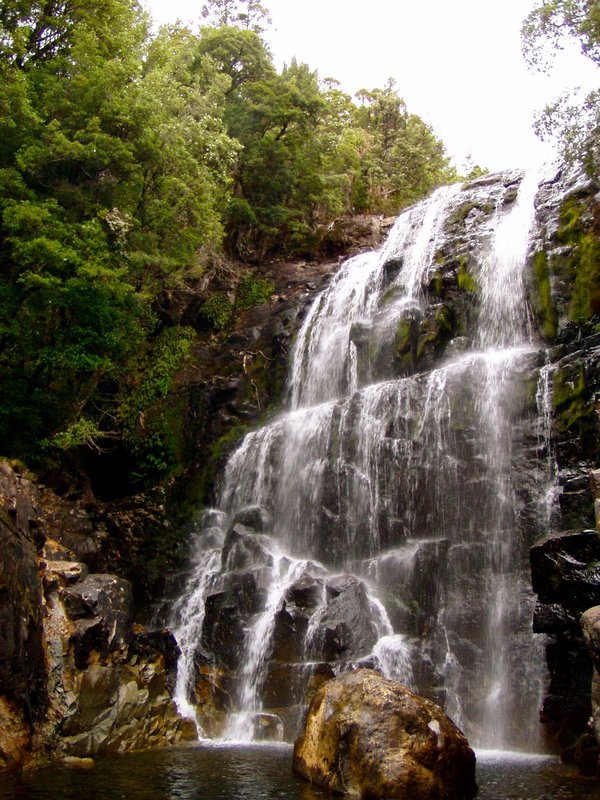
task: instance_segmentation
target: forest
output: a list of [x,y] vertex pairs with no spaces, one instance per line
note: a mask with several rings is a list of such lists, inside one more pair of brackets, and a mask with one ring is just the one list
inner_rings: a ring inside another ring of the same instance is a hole
[[[46,469],[83,446],[102,453],[119,443],[135,465],[135,479],[142,488],[169,474],[175,458],[161,422],[146,411],[169,392],[173,376],[189,357],[200,327],[223,336],[238,310],[269,299],[273,286],[256,274],[257,267],[267,259],[318,257],[323,233],[334,218],[355,213],[394,215],[438,186],[459,178],[439,139],[425,121],[410,112],[393,80],[349,97],[334,78],[322,76],[295,58],[278,71],[263,38],[269,12],[257,1],[210,0],[204,7],[198,31],[176,24],[154,31],[149,17],[135,0],[3,0],[0,11],[0,292],[0,453]],[[535,46],[574,33],[588,56],[598,60],[598,8],[594,3],[551,0],[526,20],[524,35],[531,60],[540,61]],[[572,109],[556,106],[541,117],[540,126],[559,127],[571,151],[588,147],[598,117],[573,137]],[[185,325],[167,299],[173,291],[197,293],[202,301],[197,325]]]

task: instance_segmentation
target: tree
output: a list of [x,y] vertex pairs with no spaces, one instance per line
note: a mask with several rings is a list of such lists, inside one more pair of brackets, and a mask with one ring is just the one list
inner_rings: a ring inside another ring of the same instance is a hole
[[215,28],[230,27],[245,28],[259,34],[263,32],[267,26],[271,24],[268,11],[258,0],[209,0],[202,6],[201,16],[210,25]]
[[443,143],[435,137],[432,130],[417,115],[409,114],[404,101],[397,93],[394,82],[391,78],[383,89],[361,90],[357,95],[360,104],[356,111],[356,122],[368,135],[366,150],[362,159],[362,175],[364,186],[366,206],[372,210],[388,213],[392,213],[426,195],[437,186],[455,178],[455,173],[450,167]]
[[[146,17],[134,0],[109,0],[78,16],[65,5],[53,7],[61,37],[41,55],[20,46],[21,32],[30,43],[35,22],[28,6],[24,17],[11,19],[14,36],[5,36],[0,68],[6,89],[0,103],[0,185],[0,327],[0,445],[4,453],[25,457],[37,452],[44,441],[70,447],[115,435],[136,449],[126,412],[139,379],[140,364],[150,363],[158,341],[165,341],[157,313],[159,295],[201,268],[201,250],[220,248],[223,233],[221,219],[237,149],[222,125],[225,93],[229,83],[211,61],[198,56],[198,39],[183,27],[165,28],[150,41]],[[152,430],[152,447],[160,450],[158,433]],[[150,436],[150,425],[136,431],[140,437]],[[166,464],[162,458],[145,458],[147,464]],[[164,357],[173,370],[178,359]],[[175,341],[172,352],[182,352]]]
[[[579,42],[583,54],[600,67],[600,6],[596,0],[544,0],[530,13],[523,23],[522,34],[525,57],[530,64],[542,69],[546,68],[555,51],[562,48],[566,39],[571,38]],[[539,116],[536,122],[536,132],[543,138],[553,138],[558,142],[561,153],[567,162],[580,162],[590,175],[597,175],[600,168],[600,91],[594,90],[579,102],[566,95],[547,107]]]

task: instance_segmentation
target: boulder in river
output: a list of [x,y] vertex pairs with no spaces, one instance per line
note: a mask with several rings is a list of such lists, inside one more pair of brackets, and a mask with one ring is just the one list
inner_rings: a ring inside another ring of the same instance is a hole
[[400,683],[384,678],[373,670],[359,669],[326,682],[315,693],[309,709],[305,726],[294,746],[293,768],[295,773],[313,783],[335,792],[347,793],[362,798],[409,798],[413,800],[449,800],[471,797],[478,791],[475,781],[475,755],[463,734],[437,705],[414,694]]

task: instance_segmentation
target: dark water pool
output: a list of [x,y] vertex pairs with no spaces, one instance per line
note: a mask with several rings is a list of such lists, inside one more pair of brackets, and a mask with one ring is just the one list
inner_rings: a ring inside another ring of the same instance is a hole
[[[61,767],[48,768],[20,776],[0,777],[0,800],[145,800],[293,800],[314,800],[326,798],[327,794],[304,783],[291,774],[291,749],[287,746],[198,746],[109,757],[98,759],[95,767],[85,770]],[[521,757],[480,753],[478,759],[479,800],[600,800],[600,783],[579,778],[568,771],[554,759]]]

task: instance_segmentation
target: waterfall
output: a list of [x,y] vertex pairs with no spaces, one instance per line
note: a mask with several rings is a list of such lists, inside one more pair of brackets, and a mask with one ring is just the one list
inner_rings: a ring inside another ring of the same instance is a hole
[[[382,249],[347,260],[309,308],[291,356],[287,396],[289,409],[243,439],[224,467],[218,505],[227,516],[221,525],[221,560],[215,577],[215,559],[200,561],[179,611],[177,634],[182,651],[179,669],[182,691],[190,703],[200,656],[206,660],[211,689],[223,699],[221,735],[237,739],[256,739],[257,721],[278,720],[268,736],[293,738],[303,706],[320,681],[358,663],[369,664],[442,704],[478,747],[535,750],[538,746],[537,709],[541,668],[531,632],[532,604],[526,569],[527,548],[549,519],[528,509],[546,507],[551,454],[548,431],[549,373],[531,335],[523,278],[534,215],[537,176],[509,173],[491,180],[444,188],[400,215]],[[198,597],[208,610],[193,611]]]

